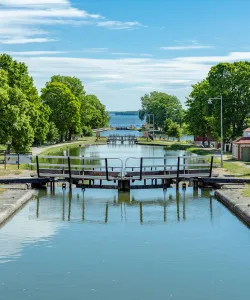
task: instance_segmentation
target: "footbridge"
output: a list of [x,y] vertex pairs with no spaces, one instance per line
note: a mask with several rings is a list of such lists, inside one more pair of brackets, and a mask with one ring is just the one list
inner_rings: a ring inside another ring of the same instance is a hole
[[115,135],[111,135],[107,138],[107,142],[108,144],[113,143],[113,144],[120,143],[122,144],[126,142],[126,143],[133,144],[137,143],[138,142],[137,140],[137,136],[133,135],[117,135],[113,134]]
[[180,182],[184,180],[203,178],[210,178],[213,174],[213,168],[219,166],[215,160],[216,156],[175,156],[153,157],[129,157],[124,161],[119,158],[112,158],[90,157],[84,156],[80,157],[76,156],[36,156],[30,166],[34,170],[36,170],[38,178],[49,178],[49,182],[53,183],[58,181],[69,182],[70,189],[74,183],[77,187],[86,188],[96,188],[117,189],[121,191],[128,191],[132,189],[161,188],[166,188],[175,182],[177,189]]

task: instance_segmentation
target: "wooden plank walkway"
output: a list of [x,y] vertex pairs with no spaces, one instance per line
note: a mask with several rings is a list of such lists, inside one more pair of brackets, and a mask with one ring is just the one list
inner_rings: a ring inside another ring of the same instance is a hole
[[[194,156],[172,157],[174,156],[129,158],[124,162],[118,158],[80,157],[50,156],[36,156],[35,161],[29,165],[32,167],[36,167],[38,178],[49,178],[53,181],[61,180],[68,181],[72,186],[72,183],[80,184],[85,187],[94,188],[107,188],[108,185],[111,188],[132,189],[134,181],[140,181],[139,188],[154,188],[157,184],[157,180],[161,180],[161,188],[174,180],[178,185],[181,180],[187,179],[208,177],[212,177],[213,167],[217,166],[214,162],[214,156],[209,157],[205,156]],[[149,184],[155,180],[156,185]],[[99,181],[98,185],[95,184]]]

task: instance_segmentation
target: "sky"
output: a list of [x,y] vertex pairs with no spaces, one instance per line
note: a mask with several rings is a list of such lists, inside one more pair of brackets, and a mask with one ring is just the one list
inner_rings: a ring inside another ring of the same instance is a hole
[[249,16],[250,0],[64,0],[0,0],[0,53],[8,53],[19,61],[24,61],[28,66],[30,72],[39,91],[52,76],[57,74],[77,77],[81,79],[88,94],[95,94],[106,106],[108,110],[136,110],[140,108],[140,99],[144,94],[157,91],[175,95],[184,103],[191,90],[192,85],[205,78],[210,68],[220,62],[231,62],[250,59],[250,41],[248,37],[250,30],[250,20]]

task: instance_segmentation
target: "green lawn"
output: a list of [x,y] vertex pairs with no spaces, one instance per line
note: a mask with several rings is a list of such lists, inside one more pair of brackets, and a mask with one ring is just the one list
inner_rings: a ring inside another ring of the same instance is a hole
[[54,153],[61,152],[68,149],[77,147],[77,146],[81,145],[81,147],[83,147],[87,145],[92,145],[92,144],[96,145],[101,144],[105,144],[106,142],[106,138],[101,138],[97,140],[96,141],[96,137],[84,137],[84,138],[74,142],[70,143],[66,143],[66,145],[62,144],[45,147],[45,149],[38,155],[53,155]]
[[250,185],[248,185],[242,192],[242,196],[249,198],[250,196]]
[[224,169],[229,173],[227,174],[237,175],[241,177],[243,177],[250,176],[250,167],[248,166],[243,162],[236,161],[230,160],[226,161],[224,161],[223,165]]

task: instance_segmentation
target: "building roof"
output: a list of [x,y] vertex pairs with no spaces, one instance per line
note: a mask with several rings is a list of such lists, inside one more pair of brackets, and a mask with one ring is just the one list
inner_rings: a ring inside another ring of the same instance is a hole
[[243,131],[245,132],[250,132],[250,128],[248,128]]
[[232,143],[241,144],[249,144],[250,146],[250,137],[243,137],[239,138]]

